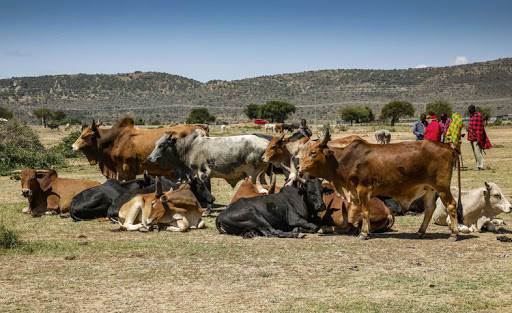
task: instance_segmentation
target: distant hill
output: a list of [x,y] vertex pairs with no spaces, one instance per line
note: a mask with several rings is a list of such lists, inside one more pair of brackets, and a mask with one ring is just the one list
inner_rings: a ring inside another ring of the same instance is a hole
[[340,107],[353,104],[369,105],[378,116],[382,106],[391,100],[400,99],[411,101],[422,112],[426,103],[440,99],[454,103],[457,109],[462,110],[470,103],[491,107],[494,114],[512,114],[512,57],[491,61],[457,66],[414,69],[388,70],[372,70],[350,69],[324,70],[266,76],[230,81],[215,80],[204,83],[184,77],[165,73],[147,72],[108,75],[102,74],[88,74],[23,77],[0,80],[0,105],[9,107],[25,118],[30,120],[32,110],[41,106],[64,111],[81,119],[98,118],[108,121],[129,113],[148,121],[167,122],[171,120],[182,120],[192,107],[205,106],[222,119],[233,120],[242,119],[242,110],[248,103],[262,103],[268,100],[283,100],[298,104],[299,110],[296,115],[311,119],[332,120],[337,118],[335,114]]

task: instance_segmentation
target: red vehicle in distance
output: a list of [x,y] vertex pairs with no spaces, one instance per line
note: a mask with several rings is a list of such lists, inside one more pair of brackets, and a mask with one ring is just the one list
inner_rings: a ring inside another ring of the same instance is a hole
[[264,125],[268,123],[269,123],[269,121],[262,119],[255,119],[253,120],[254,124],[259,125]]

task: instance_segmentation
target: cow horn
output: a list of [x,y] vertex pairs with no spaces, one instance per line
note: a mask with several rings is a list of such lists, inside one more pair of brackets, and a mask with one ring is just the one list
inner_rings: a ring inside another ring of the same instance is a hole
[[271,178],[271,181],[269,190],[269,194],[271,194],[275,193],[276,189],[276,175],[273,171]]
[[285,134],[283,134],[285,133],[281,134],[278,141],[280,142],[284,140]]
[[486,189],[489,190],[491,189],[491,187],[488,182],[484,182]]
[[325,133],[320,144],[320,146],[326,146],[328,141],[332,138],[331,137],[329,129],[329,125],[326,125]]
[[259,193],[264,193],[262,192],[266,190],[261,184],[261,180],[260,182],[261,176],[261,174],[264,172],[262,171],[258,173],[256,179],[255,185],[256,189]]
[[160,178],[160,176],[156,176],[156,181],[155,185],[156,185],[155,195],[158,197],[162,195],[163,194],[162,190],[162,186]]

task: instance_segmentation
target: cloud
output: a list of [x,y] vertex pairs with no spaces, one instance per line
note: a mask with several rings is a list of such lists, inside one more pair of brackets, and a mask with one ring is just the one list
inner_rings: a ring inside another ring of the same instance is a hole
[[4,56],[13,57],[29,57],[33,55],[31,53],[27,53],[17,50],[7,50],[9,51],[5,51],[2,53]]
[[417,69],[425,68],[429,67],[429,65],[423,64],[419,64],[413,67]]
[[468,64],[468,60],[466,56],[456,56],[454,63],[454,65],[461,65]]

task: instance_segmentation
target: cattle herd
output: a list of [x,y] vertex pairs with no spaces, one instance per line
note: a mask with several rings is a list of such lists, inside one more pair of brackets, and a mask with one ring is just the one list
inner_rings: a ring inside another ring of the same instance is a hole
[[[239,185],[227,207],[217,215],[215,223],[219,233],[244,236],[303,237],[305,233],[357,233],[361,239],[368,239],[371,233],[389,231],[395,222],[395,215],[408,210],[413,203],[420,199],[425,214],[418,233],[423,236],[432,217],[437,225],[448,225],[454,239],[462,232],[494,231],[504,224],[496,215],[511,212],[511,205],[495,182],[482,182],[482,188],[461,192],[460,179],[456,190],[451,185],[453,169],[457,168],[458,152],[448,144],[425,141],[409,141],[389,144],[390,133],[376,134],[376,140],[383,144],[372,144],[355,135],[331,139],[328,127],[319,139],[310,138],[303,132],[297,132],[289,136],[258,134],[217,137],[210,137],[208,126],[196,124],[172,126],[154,129],[138,129],[131,118],[124,118],[111,127],[100,126],[94,122],[89,126],[85,126],[72,148],[83,153],[91,165],[96,165],[107,179],[102,185],[97,181],[60,178],[55,170],[25,169],[21,171],[22,194],[28,199],[28,207],[22,211],[37,216],[54,213],[78,221],[105,218],[119,224],[121,229],[142,231],[155,230],[184,231],[204,228],[203,216],[212,214],[215,198],[211,193],[210,178],[224,179],[234,188]],[[277,186],[277,175],[284,175],[286,179],[283,186]]]

